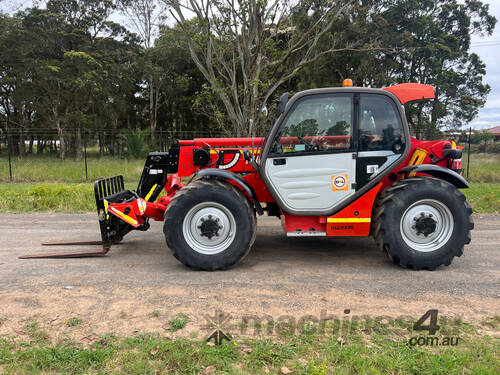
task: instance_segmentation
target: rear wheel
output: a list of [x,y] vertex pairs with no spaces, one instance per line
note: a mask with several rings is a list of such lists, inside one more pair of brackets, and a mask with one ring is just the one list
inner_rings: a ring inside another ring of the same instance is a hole
[[424,177],[418,177],[399,181],[385,190],[378,199],[373,214],[374,220],[373,235],[379,246],[394,262],[402,266],[414,269],[434,269],[441,265],[449,265],[454,257],[462,255],[464,245],[470,243],[470,231],[474,226],[471,216],[472,210],[462,193],[452,185],[442,180]]
[[199,270],[216,270],[229,268],[238,262],[248,253],[255,238],[256,220],[253,210],[244,194],[233,185],[216,180],[197,180],[180,190],[171,201],[165,213],[164,232],[167,244],[175,257],[188,267]]

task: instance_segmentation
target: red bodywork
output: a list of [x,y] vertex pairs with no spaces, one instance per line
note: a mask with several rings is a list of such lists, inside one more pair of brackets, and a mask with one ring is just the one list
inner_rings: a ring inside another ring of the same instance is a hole
[[[218,152],[224,150],[225,154],[223,163],[218,167],[234,163],[235,154],[240,154],[237,161],[228,170],[235,173],[244,173],[242,177],[254,190],[260,203],[275,203],[274,199],[252,165],[244,160],[242,151],[259,152],[259,148],[252,148],[252,138],[199,138],[197,139],[180,141],[179,169],[177,174],[170,175],[164,188],[165,194],[158,199],[156,203],[147,201],[144,215],[158,221],[163,221],[166,208],[178,190],[183,188],[182,180],[195,174],[200,168],[193,164],[193,149],[210,146],[211,150],[210,155],[212,165],[206,168],[216,168],[215,163],[219,157]],[[396,181],[388,175],[380,183],[342,210],[331,216],[297,216],[282,212],[281,218],[284,230],[288,233],[299,231],[324,233],[328,236],[368,236],[370,232],[372,206],[379,192]],[[411,138],[411,149],[407,157],[393,172],[394,173],[405,166],[413,164],[431,164],[431,156],[440,158],[446,145],[452,145],[452,141],[421,141]],[[133,209],[135,220],[141,222],[136,203],[127,204],[111,204],[110,209],[116,207],[123,213],[123,205],[130,205]],[[263,138],[254,138],[253,143],[254,147],[263,143]],[[434,164],[450,168],[446,159]],[[415,159],[417,153],[420,157]]]
[[[403,167],[414,164],[433,164],[451,168],[450,161],[445,159],[440,160],[444,147],[455,147],[454,143],[450,141],[420,141],[411,137],[411,148],[407,158],[377,185],[343,209],[331,216],[296,216],[281,211],[282,224],[285,232],[298,234],[302,232],[324,234],[328,236],[366,236],[370,235],[372,208],[378,194],[398,179],[396,172]],[[265,138],[198,138],[191,140],[183,140],[179,141],[180,148],[177,173],[170,175],[164,188],[165,194],[158,199],[156,203],[147,201],[143,215],[158,221],[164,221],[164,213],[171,199],[175,196],[176,192],[183,188],[182,180],[194,175],[201,168],[193,164],[193,149],[210,148],[210,161],[205,168],[217,168],[226,169],[232,172],[241,174],[243,179],[253,188],[259,202],[268,204],[276,202],[252,165],[244,160],[243,153],[246,149],[252,153],[258,154]],[[434,97],[434,90],[431,86],[412,84],[402,84],[384,89],[395,94],[402,104],[423,99],[430,99]],[[121,217],[127,204],[133,214],[132,220],[142,221],[138,211],[138,205],[134,203],[126,204],[110,204],[110,212]],[[328,144],[340,144],[349,142],[349,136],[324,136],[319,139],[314,139],[315,143],[322,142]],[[289,144],[299,140],[295,137],[288,139],[282,138],[282,142]],[[221,161],[219,157],[222,150],[224,155]],[[309,141],[313,141],[312,137],[303,137]],[[113,209],[119,210],[122,214],[116,214]]]
[[413,83],[405,83],[401,84],[384,88],[383,89],[392,93],[397,97],[402,104],[427,100],[435,98],[434,88],[433,86]]

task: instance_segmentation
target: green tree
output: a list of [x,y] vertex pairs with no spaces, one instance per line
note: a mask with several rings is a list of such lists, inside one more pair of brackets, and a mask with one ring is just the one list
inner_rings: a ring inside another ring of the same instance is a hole
[[31,127],[56,128],[61,159],[65,158],[68,151],[80,160],[82,152],[81,130],[83,126],[92,127],[94,123],[117,128],[119,120],[130,124],[131,108],[138,86],[136,59],[140,51],[137,45],[138,39],[119,25],[109,20],[110,15],[115,8],[111,1],[77,0],[52,0],[47,3],[46,9],[30,8],[11,17],[3,17],[0,23],[7,31],[0,36],[0,50],[9,52],[0,54],[0,105],[9,125],[17,127],[19,153],[24,152],[23,132]]
[[190,57],[185,35],[180,27],[165,27],[161,28],[159,35],[151,52],[156,63],[162,84],[160,89],[158,103],[159,112],[158,119],[164,130],[180,134],[185,131],[195,131],[200,134],[206,134],[220,132],[223,123],[219,123],[214,115],[215,111],[205,111],[205,106],[199,106],[203,94],[205,79]]
[[494,135],[490,133],[486,130],[478,130],[473,132],[473,134],[471,138],[471,143],[473,144],[477,144],[479,148],[479,151],[485,152],[486,154],[488,144],[492,142],[494,138]]
[[141,57],[143,69],[144,78],[147,84],[147,95],[149,103],[148,114],[149,114],[150,136],[152,141],[155,142],[157,125],[159,98],[160,93],[163,83],[163,76],[155,58],[157,56],[152,49],[156,38],[158,34],[164,11],[163,3],[159,0],[118,0],[120,11],[126,16],[129,23],[133,30],[138,33],[145,49],[144,53]]
[[368,0],[353,11],[350,23],[336,22],[331,29],[343,28],[344,32],[335,34],[349,40],[357,37],[362,49],[372,46],[372,50],[362,50],[335,54],[331,57],[323,57],[303,69],[297,77],[296,88],[301,89],[329,85],[337,86],[345,78],[353,78],[355,85],[378,87],[405,82],[429,84],[436,87],[436,98],[428,103],[412,104],[407,106],[407,116],[415,134],[420,137],[431,136],[444,128],[459,128],[473,119],[484,104],[490,88],[483,80],[486,71],[484,64],[476,54],[470,52],[471,35],[475,34],[488,35],[492,33],[497,20],[489,13],[489,5],[479,0]]
[[[303,2],[292,4],[286,1],[246,1],[240,0],[224,2],[209,0],[201,2],[190,0],[183,2],[176,0],[164,0],[172,9],[172,14],[185,33],[191,57],[208,82],[212,91],[222,103],[235,135],[246,135],[251,127],[259,131],[260,124],[259,110],[274,94],[281,85],[295,76],[300,69],[322,56],[350,48],[358,44],[354,38],[346,43],[337,43],[335,36],[328,32],[334,23],[346,18],[356,5],[353,0],[314,2]],[[295,26],[294,19],[307,18],[308,27],[302,30]],[[195,22],[186,18],[185,14],[194,14]]]
[[436,89],[436,98],[429,103],[411,107],[408,112],[408,117],[417,134],[421,134],[425,129],[425,118],[430,116],[430,127],[439,127],[458,128],[469,122],[478,115],[478,111],[484,104],[491,87],[482,81],[486,72],[484,64],[476,54],[470,52],[471,36],[476,33],[490,35],[495,27],[496,19],[489,14],[489,5],[477,0],[460,1],[456,0],[407,0],[399,2],[386,12],[386,18],[410,36],[408,52],[398,55],[399,67],[394,77],[396,81],[416,82],[434,85]]

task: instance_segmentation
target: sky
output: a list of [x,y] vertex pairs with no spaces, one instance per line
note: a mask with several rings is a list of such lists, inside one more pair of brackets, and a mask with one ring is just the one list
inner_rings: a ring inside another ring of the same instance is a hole
[[[485,106],[481,109],[477,118],[469,125],[476,129],[492,128],[490,127],[500,126],[500,0],[482,0],[486,3],[490,4],[490,14],[496,17],[499,21],[493,34],[486,37],[472,36],[472,52],[478,54],[486,65],[487,73],[483,80],[491,86],[491,91],[487,99]],[[0,0],[0,10],[9,13],[11,13],[28,6],[32,5],[33,1],[29,0]]]
[[[479,115],[471,124],[472,127],[478,129],[500,126],[500,36],[500,0],[486,0],[485,2],[490,4],[490,14],[496,17],[498,21],[494,32],[491,36],[485,37],[473,36],[472,40],[472,44],[477,45],[471,48],[472,52],[478,54],[486,65],[486,69],[487,73],[484,79],[491,87],[491,91],[489,95],[485,106],[480,111]],[[480,46],[477,44],[488,44],[485,42],[491,42],[486,46]]]

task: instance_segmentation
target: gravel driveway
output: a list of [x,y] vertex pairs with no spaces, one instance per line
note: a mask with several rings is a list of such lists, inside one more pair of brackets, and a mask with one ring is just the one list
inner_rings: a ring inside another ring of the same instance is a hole
[[350,309],[351,314],[360,314],[419,317],[428,309],[437,308],[442,315],[460,316],[465,320],[474,320],[500,313],[500,216],[487,215],[474,217],[476,225],[471,245],[467,246],[462,257],[454,260],[451,266],[432,271],[410,271],[392,265],[378,249],[371,238],[285,238],[278,219],[265,217],[259,220],[257,239],[248,257],[233,269],[221,272],[193,272],[174,259],[165,245],[161,223],[153,223],[149,231],[129,234],[121,245],[113,247],[108,256],[99,258],[19,260],[18,255],[48,251],[39,242],[53,240],[75,240],[98,239],[98,225],[95,215],[51,214],[6,215],[0,215],[0,318],[0,333],[13,333],[20,329],[23,319],[39,314],[56,327],[71,317],[80,317],[85,324],[80,330],[98,334],[108,332],[128,333],[161,329],[171,315],[182,312],[189,315],[192,322],[203,323],[207,315],[212,315],[218,310],[236,316],[251,314],[279,317],[330,314],[342,315],[345,309]]

